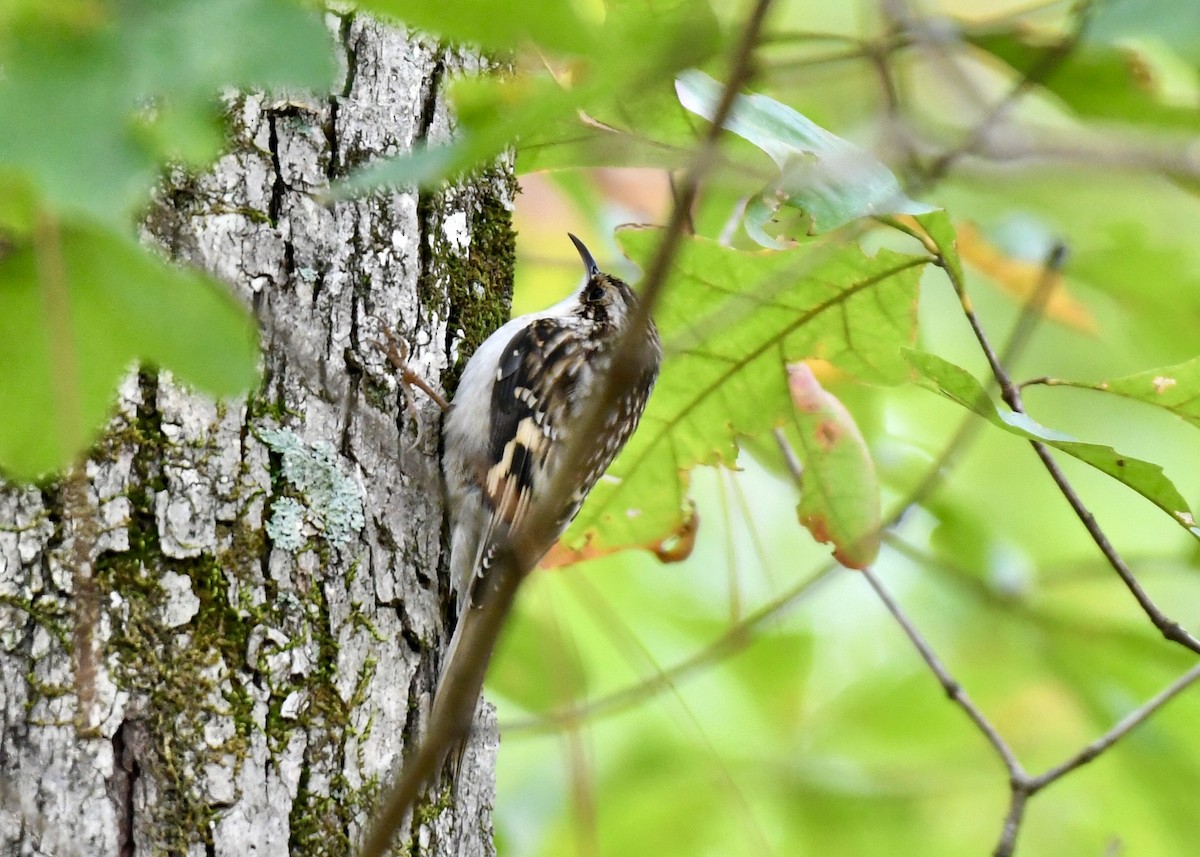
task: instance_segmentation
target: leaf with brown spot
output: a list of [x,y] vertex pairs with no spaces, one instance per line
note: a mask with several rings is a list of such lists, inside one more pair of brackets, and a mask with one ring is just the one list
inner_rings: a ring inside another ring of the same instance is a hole
[[641,545],[631,546],[627,545],[609,546],[597,543],[590,535],[577,545],[569,544],[566,539],[558,541],[540,562],[539,567],[546,569],[564,568],[586,560],[599,558],[633,547],[644,549],[652,553],[662,562],[666,564],[681,562],[689,558],[694,550],[700,522],[700,516],[693,501],[689,500],[687,513],[677,528],[662,538]]
[[1182,363],[1173,366],[1157,368],[1097,383],[1056,379],[1042,379],[1041,383],[1050,386],[1068,386],[1112,394],[1158,407],[1168,411],[1200,429],[1200,357]]
[[785,434],[794,445],[803,465],[800,476],[801,499],[797,509],[799,520],[819,542],[833,544],[835,557],[844,567],[865,569],[874,561],[879,551],[881,514],[880,492],[874,465],[866,443],[853,417],[840,400],[821,386],[811,368],[804,363],[788,365],[788,386],[794,408],[790,430]]

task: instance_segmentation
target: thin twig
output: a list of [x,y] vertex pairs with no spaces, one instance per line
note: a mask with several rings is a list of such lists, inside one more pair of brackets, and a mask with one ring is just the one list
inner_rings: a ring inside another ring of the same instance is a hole
[[1190,669],[1153,697],[1121,719],[1114,727],[1070,758],[1029,781],[1028,786],[1030,794],[1035,793],[1074,770],[1093,760],[1114,745],[1200,678],[1200,663]]
[[717,471],[718,502],[721,510],[722,520],[725,525],[723,529],[723,538],[726,555],[725,560],[729,607],[729,624],[737,624],[742,618],[741,589],[741,577],[737,547],[734,536],[734,530],[729,498],[729,486],[730,476],[728,471],[722,468]]
[[[432,709],[428,731],[417,752],[406,763],[365,841],[362,857],[382,857],[425,784],[433,777],[451,747],[468,734],[491,654],[522,580],[538,559],[537,552],[557,529],[559,518],[574,488],[575,473],[562,467],[537,503],[530,508],[523,532],[498,550],[489,574],[489,586],[475,617],[465,628],[455,665],[442,676]],[[581,416],[562,460],[577,461],[580,445],[598,433],[618,394],[633,384],[634,362],[626,358],[639,346],[654,307],[661,294],[704,176],[713,165],[718,141],[737,95],[751,75],[751,61],[771,0],[756,0],[737,46],[722,94],[706,136],[681,179],[670,217],[640,291],[640,298],[624,335],[614,351],[612,367]]]
[[100,620],[100,595],[94,575],[94,557],[99,536],[99,523],[89,498],[89,484],[84,463],[74,465],[63,477],[61,496],[65,515],[64,522],[71,521],[71,544],[70,557],[74,610],[74,623],[72,631],[73,663],[75,673],[76,711],[76,727],[81,737],[98,735],[98,723],[92,722],[96,700],[97,652],[95,636]]
[[1062,66],[1075,50],[1084,36],[1090,16],[1092,2],[1088,0],[1076,6],[1075,26],[1069,35],[1044,53],[1038,60],[988,112],[981,121],[977,122],[964,140],[957,146],[949,150],[933,161],[926,174],[926,182],[934,182],[944,176],[957,161],[966,155],[978,150],[993,130],[1024,96],[1040,86]]
[[[1008,768],[1011,793],[1010,805],[1003,824],[1000,838],[993,852],[994,857],[1011,857],[1022,822],[1029,797],[1051,782],[1090,760],[1109,747],[1194,680],[1197,667],[1127,718],[1103,738],[1085,748],[1067,762],[1037,778],[1031,778],[1018,766]],[[1200,642],[1173,620],[1163,614],[1146,592],[1081,500],[1044,443],[1031,439],[1031,444],[1050,475],[1103,554],[1154,624],[1166,638],[1200,654]],[[1009,355],[999,356],[991,345],[966,291],[965,284],[955,269],[941,256],[940,263],[952,285],[965,315],[990,367],[1002,398],[1014,412],[1025,414],[1020,389],[1013,383],[1005,367]],[[1064,252],[1056,248],[1047,265],[1047,273],[1037,293],[1042,301],[1048,289],[1049,276],[1063,261]],[[1030,332],[1018,323],[1013,341],[1022,344]],[[947,677],[926,657],[927,662],[944,685]],[[995,734],[984,728],[985,721],[976,721],[995,747]]]
[[840,567],[830,563],[773,600],[726,629],[718,638],[676,665],[659,671],[648,679],[590,702],[556,709],[539,716],[505,722],[501,727],[504,735],[545,733],[572,727],[584,721],[610,716],[634,706],[677,684],[706,667],[742,650],[755,640],[757,630],[766,623],[781,616],[802,599],[810,595],[822,584],[828,581]]
[[1010,805],[1003,822],[1001,835],[992,853],[992,857],[1011,857],[1014,851],[1017,836],[1024,818],[1024,814],[1029,797],[1029,793],[1015,781],[1010,781]]
[[[984,736],[1004,765],[1010,785],[1010,804],[992,857],[1012,857],[1029,798],[1054,781],[1092,760],[1112,746],[1200,677],[1200,664],[1194,667],[1140,707],[1125,717],[1103,736],[1085,747],[1068,760],[1036,777],[1029,775],[999,731],[971,699],[942,663],[934,651],[873,571],[868,568],[861,572],[913,644],[950,699],[959,706]],[[776,437],[794,479],[799,486],[802,474],[800,464],[782,432],[776,432]],[[1022,347],[1027,337],[1019,324],[1010,343],[1015,348]],[[1061,259],[1061,253],[1051,257]]]
[[[873,572],[867,567],[861,571],[877,594],[917,649],[923,659],[937,678],[950,699],[959,705],[985,736],[1002,761],[1011,780],[1019,780],[1027,776],[1013,752],[996,729],[942,664],[926,641]],[[792,476],[798,487],[801,483],[802,475],[801,466],[785,435],[777,430],[776,438]]]
[[[747,831],[754,840],[754,852],[769,857],[775,853],[742,789],[737,784],[725,761],[721,758],[692,707],[686,701],[675,685],[668,685],[681,712],[695,732],[695,736],[716,775],[714,780],[723,782],[730,798],[728,802],[736,806],[743,816]],[[602,594],[593,587],[584,575],[567,575],[569,588],[582,605],[590,608],[593,617],[607,633],[615,648],[624,654],[626,661],[636,669],[638,661],[649,662],[654,669],[659,669],[651,653]]]
[[1004,763],[1010,783],[1010,804],[1003,823],[1000,837],[992,857],[1012,857],[1028,799],[1052,783],[1101,755],[1200,678],[1200,664],[1193,667],[1157,694],[1120,720],[1114,727],[1065,761],[1037,776],[1029,776],[1005,740],[939,660],[931,647],[873,572],[866,568],[862,573],[914,645],[949,697],[962,708],[983,734]]
[[1113,746],[1200,678],[1200,663],[1182,675],[1165,688],[1122,719],[1101,737],[1090,743],[1067,760],[1035,777],[1026,776],[1010,780],[1011,795],[1009,808],[998,843],[993,852],[993,857],[1012,857],[1028,799],[1067,774],[1093,760]]
[[44,209],[38,211],[33,224],[32,239],[41,310],[45,320],[51,369],[51,381],[55,414],[55,425],[59,454],[62,458],[75,457],[86,441],[87,429],[84,420],[83,400],[77,351],[71,316],[71,298],[61,228],[55,215]]
[[[1200,654],[1200,641],[1175,621],[1166,616],[1145,591],[1069,481],[1045,444],[1037,440],[1030,440],[1033,449],[1097,546],[1155,626],[1166,638]],[[1000,390],[1003,401],[1016,413],[1026,414],[1020,391],[1011,379],[1005,367],[991,345],[966,291],[965,284],[953,267],[942,258],[941,264],[958,298],[965,316],[985,356]]]
[[[1003,365],[1010,365],[1025,348],[1042,316],[1042,312],[1052,292],[1066,257],[1066,246],[1057,242],[1049,252],[1034,290],[1024,304],[1020,314],[1001,350],[1000,360]],[[967,449],[985,424],[971,413],[963,418],[951,439],[911,496],[912,505],[917,505],[926,500],[940,484],[944,474]],[[984,387],[990,394],[997,383],[994,378]]]
[[[989,106],[981,119],[974,123],[964,139],[932,160],[918,181],[910,183],[905,192],[913,194],[927,189],[944,177],[956,163],[966,156],[980,151],[987,143],[990,136],[1020,100],[1051,77],[1073,53],[1082,39],[1089,20],[1093,0],[1085,0],[1076,7],[1075,27],[1064,39],[1047,50],[1014,84],[1004,96]],[[946,43],[951,31],[946,27],[932,27],[924,20],[913,15],[906,0],[881,0],[880,8],[885,20],[891,23],[898,44],[916,44],[943,68],[943,78],[953,81],[982,109],[986,99],[960,65],[953,59]],[[886,70],[880,70],[890,117],[898,122],[901,106],[895,99],[895,88]],[[910,134],[906,136],[906,145],[911,146],[914,138]]]
[[1011,780],[1025,779],[1027,775],[1014,753],[995,727],[970,698],[960,683],[953,678],[924,638],[874,572],[868,568],[861,570],[868,582],[918,651],[922,658],[936,677],[948,697],[964,711],[991,745],[1001,760]]
[[381,350],[387,359],[400,374],[400,385],[403,390],[407,404],[415,419],[416,407],[409,386],[414,386],[421,390],[444,412],[450,411],[450,403],[418,372],[412,369],[408,362],[411,352],[411,347],[406,339],[392,330],[380,316],[372,314],[366,317],[374,321],[383,337],[382,340],[368,340],[368,342]]

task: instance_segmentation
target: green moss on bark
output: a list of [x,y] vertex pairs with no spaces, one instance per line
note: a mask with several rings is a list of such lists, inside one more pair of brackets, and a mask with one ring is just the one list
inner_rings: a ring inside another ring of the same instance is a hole
[[[277,597],[269,581],[256,579],[270,547],[263,532],[248,525],[244,514],[217,534],[227,549],[190,558],[164,557],[157,527],[154,498],[167,487],[161,465],[171,451],[156,407],[156,379],[142,376],[142,403],[135,418],[104,442],[111,457],[121,448],[134,450],[130,489],[129,551],[107,552],[97,559],[95,577],[103,603],[110,605],[113,630],[105,654],[118,686],[129,692],[149,740],[151,757],[138,760],[144,772],[153,777],[157,794],[149,853],[185,853],[192,844],[208,844],[220,809],[210,804],[201,776],[208,763],[227,769],[234,779],[255,734],[261,732],[272,752],[281,751],[299,731],[308,736],[298,791],[290,813],[293,855],[348,854],[352,849],[346,832],[370,810],[380,786],[370,781],[355,789],[345,777],[342,755],[353,731],[350,717],[363,700],[376,665],[369,659],[360,672],[354,697],[343,701],[336,687],[338,651],[322,580],[314,579],[300,598]],[[167,595],[160,582],[169,571],[188,577],[198,610],[187,624],[172,629],[161,621]],[[300,646],[312,648],[312,668],[303,674],[269,673],[266,658]],[[234,732],[211,747],[204,727],[229,719]],[[311,773],[318,765],[327,777],[328,794],[310,790]],[[265,718],[247,684],[256,683],[269,689]],[[294,712],[283,713],[284,702],[295,693],[306,701]],[[277,646],[262,636],[267,628],[285,634],[287,642]],[[266,600],[250,596],[258,583],[266,590]],[[67,692],[71,689],[39,688],[39,694]],[[248,505],[255,497],[234,499]]]
[[[452,361],[442,380],[442,387],[452,393],[471,354],[490,334],[508,319],[511,305],[515,256],[515,234],[512,224],[511,200],[515,193],[515,179],[504,169],[496,166],[473,177],[471,186],[423,196],[418,205],[425,236],[418,294],[424,305],[446,307],[448,323],[447,351]],[[444,235],[443,224],[452,210],[466,212],[470,244],[463,253],[452,246]]]

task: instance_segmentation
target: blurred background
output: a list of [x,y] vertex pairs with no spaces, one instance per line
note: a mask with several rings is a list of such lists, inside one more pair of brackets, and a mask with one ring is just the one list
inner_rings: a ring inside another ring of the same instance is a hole
[[[861,574],[840,568],[797,522],[793,482],[746,443],[735,468],[696,468],[689,488],[701,521],[692,555],[676,565],[637,550],[532,575],[494,663],[488,688],[502,725],[496,826],[503,855],[990,854],[1008,807],[1007,774],[981,733],[947,696]],[[1067,247],[1062,281],[1007,368],[1016,381],[1047,376],[1093,382],[1195,358],[1200,307],[1196,182],[1169,162],[1194,156],[1200,14],[1189,3],[1155,3],[1076,43],[1072,59],[1039,83],[1023,82],[1022,52],[1070,38],[1082,11],[1068,3],[986,2],[887,4],[956,40],[944,50],[904,50],[876,59],[892,25],[875,3],[793,2],[774,3],[753,87],[882,157],[907,182],[923,179],[903,169],[914,152],[928,163],[989,121],[987,139],[926,185],[920,199],[948,210],[959,231],[971,299],[994,344],[1013,332],[1055,242]],[[1116,577],[1026,442],[980,423],[933,493],[888,531],[875,570],[947,667],[1034,775],[1064,761],[1186,670],[1194,657],[1163,640]],[[1196,851],[1194,796],[1200,788],[1200,695],[1187,691],[1114,748],[1033,798],[1018,844],[1021,855],[1186,855]],[[638,277],[613,235],[620,223],[664,223],[672,195],[667,172],[649,168],[577,168],[524,173],[514,218],[519,236],[515,314],[541,308],[575,288],[581,271],[565,232],[580,234],[607,271]],[[957,406],[917,386],[878,387],[835,376],[826,385],[847,405],[866,438],[880,478],[884,518],[899,511],[969,417]],[[1196,542],[1145,499],[1076,460],[1061,466],[1150,594],[1173,619],[1193,623],[1200,605]],[[1200,460],[1195,428],[1164,410],[1078,388],[1031,386],[1024,393],[1029,413],[1045,426],[1160,464],[1186,498],[1196,501]],[[987,367],[946,277],[931,266],[921,284],[918,345],[989,379]],[[737,207],[739,189],[718,179],[705,186],[694,218],[698,233],[717,238]],[[723,27],[738,27],[747,5],[723,2],[716,11]],[[913,251],[913,243],[872,230],[861,243]],[[784,223],[777,235],[803,240]]]

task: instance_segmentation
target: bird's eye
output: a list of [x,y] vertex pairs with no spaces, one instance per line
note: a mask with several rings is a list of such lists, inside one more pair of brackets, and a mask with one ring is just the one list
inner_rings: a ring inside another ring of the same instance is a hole
[[589,285],[585,292],[584,297],[585,301],[591,303],[598,303],[605,297],[605,288],[601,283],[596,282]]

